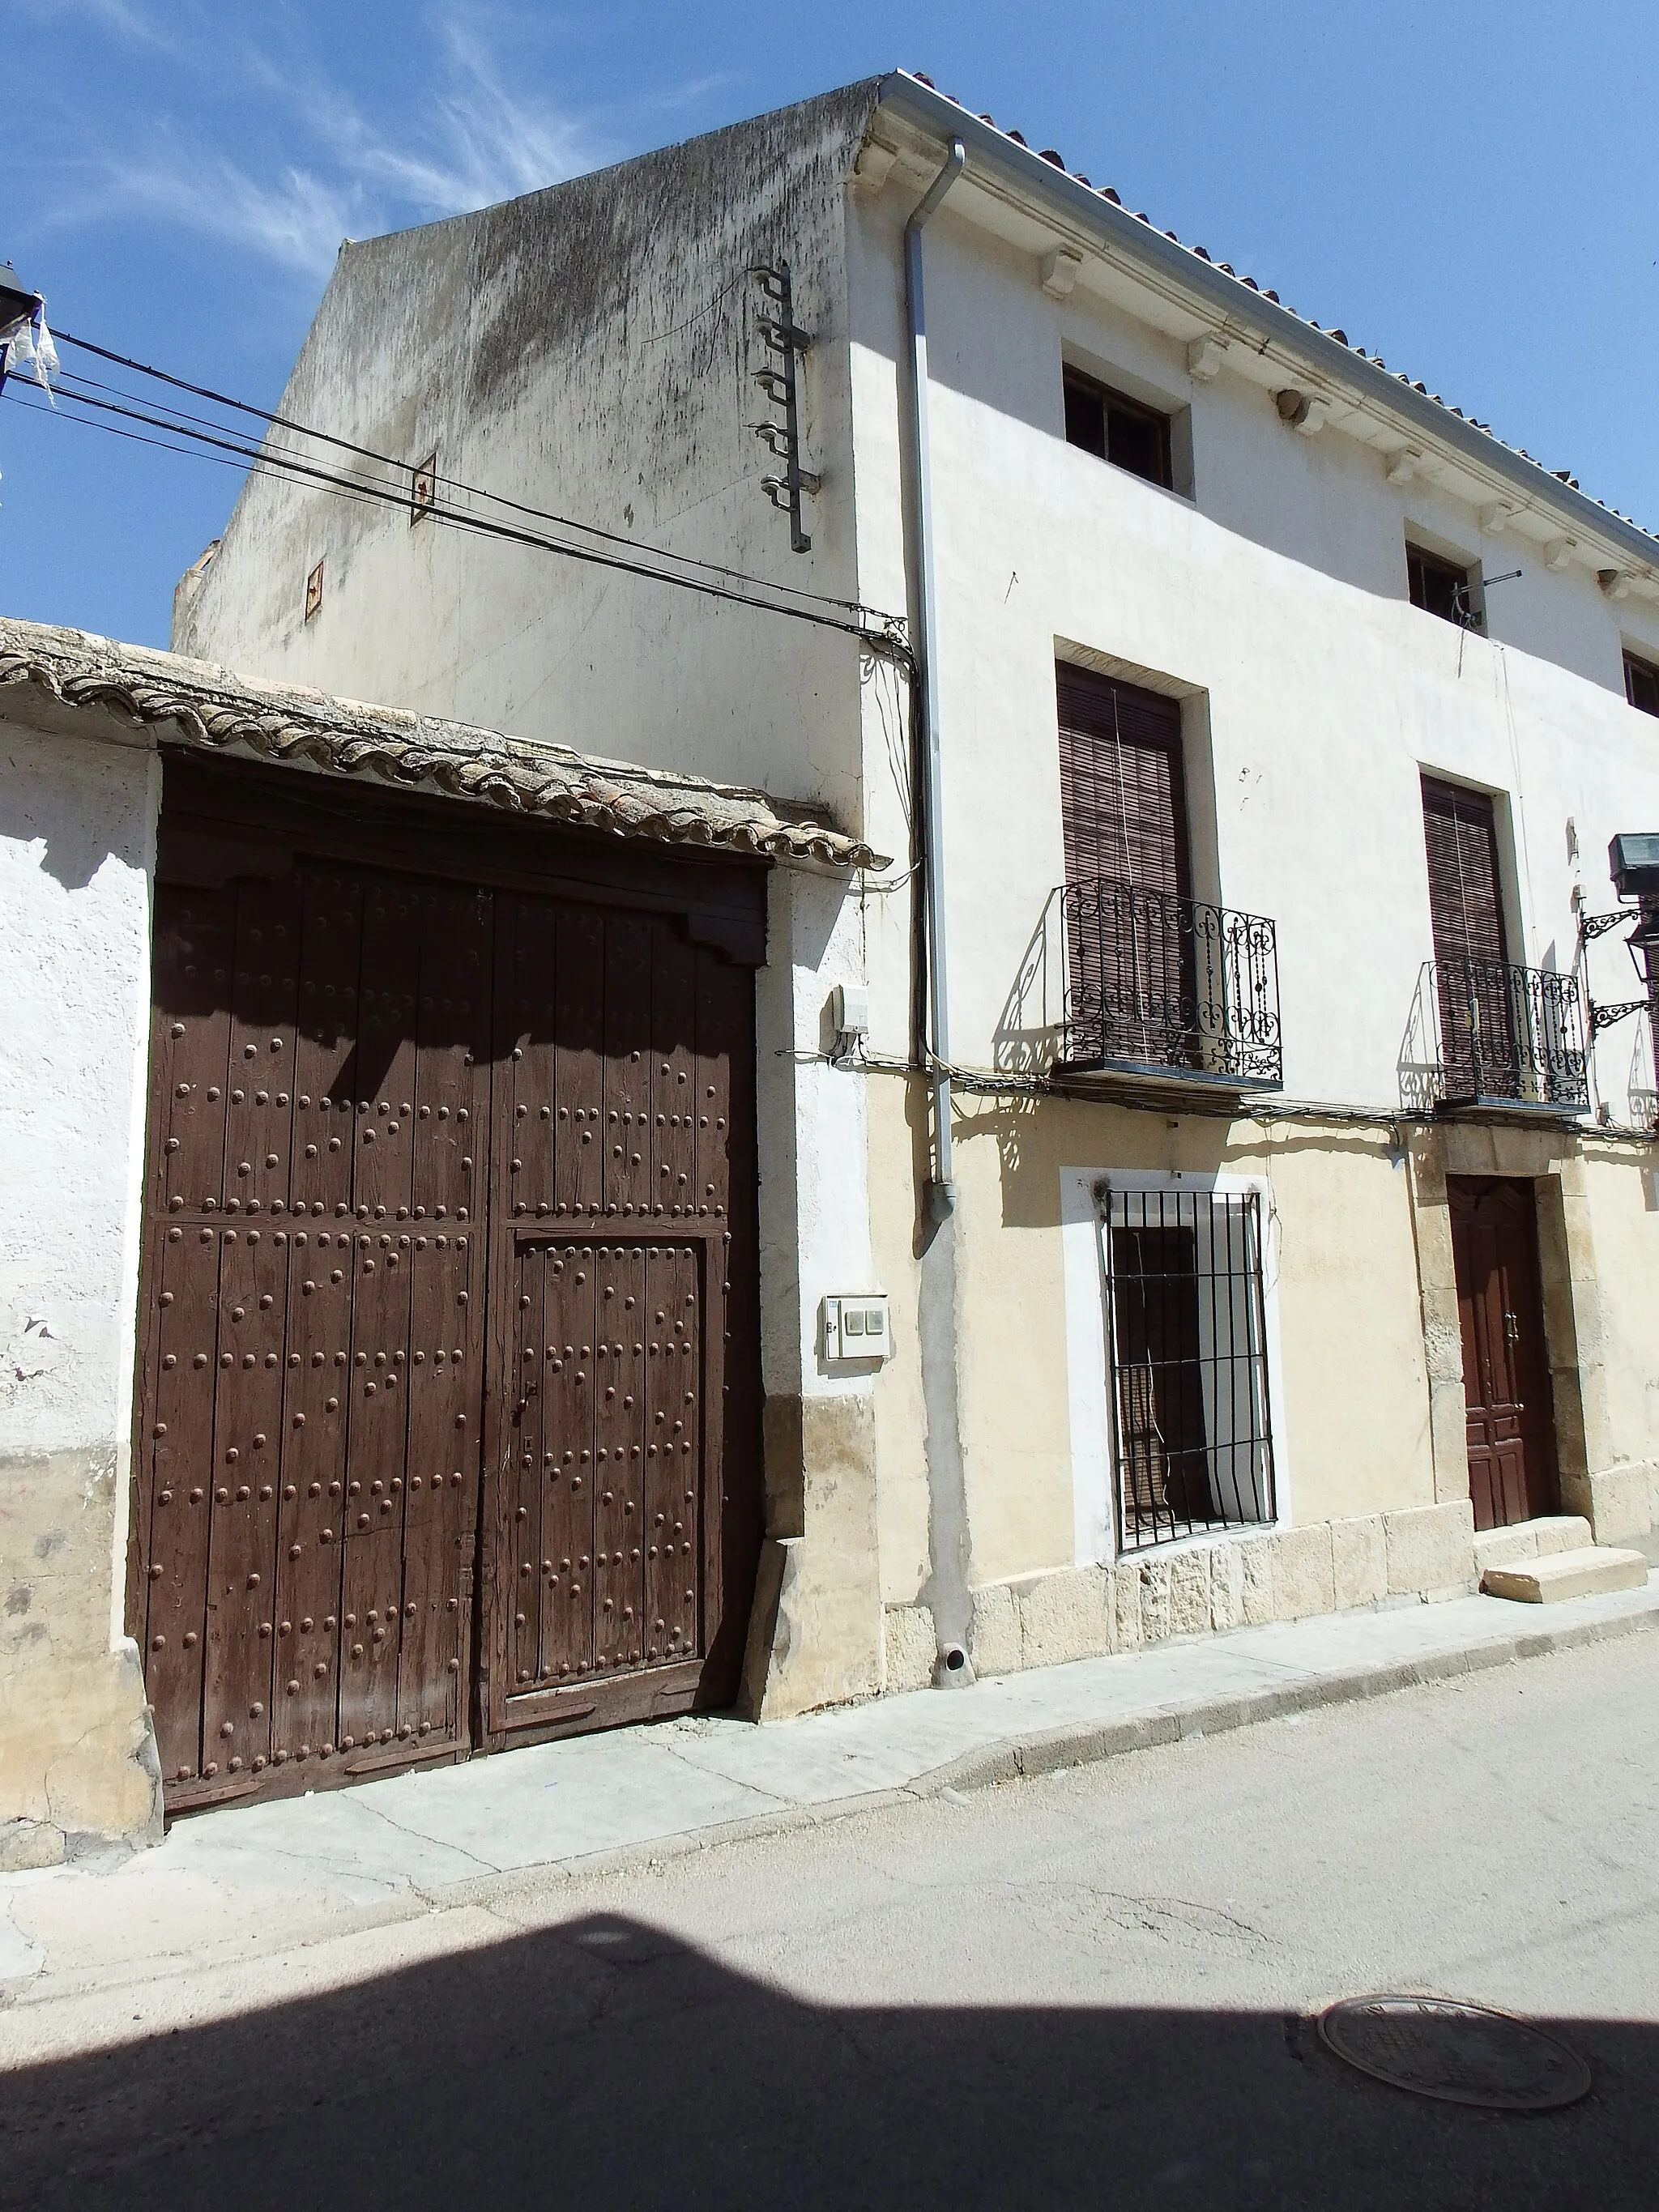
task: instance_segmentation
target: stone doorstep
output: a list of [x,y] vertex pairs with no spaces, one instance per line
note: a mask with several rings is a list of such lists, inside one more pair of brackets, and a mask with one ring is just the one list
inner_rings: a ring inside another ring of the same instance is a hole
[[1642,1553],[1592,1545],[1485,1570],[1481,1587],[1488,1595],[1534,1604],[1546,1604],[1586,1595],[1644,1587],[1650,1565]]
[[1507,1567],[1521,1561],[1592,1547],[1595,1541],[1589,1521],[1577,1515],[1547,1516],[1475,1534],[1474,1543],[1477,1573],[1483,1576],[1488,1568]]

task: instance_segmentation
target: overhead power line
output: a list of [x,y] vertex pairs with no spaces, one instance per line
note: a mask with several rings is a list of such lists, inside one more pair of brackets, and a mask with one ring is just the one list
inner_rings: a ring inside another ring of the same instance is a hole
[[[556,530],[579,533],[577,542],[434,497],[421,516],[455,527],[839,631],[908,663],[903,622],[855,601],[836,599],[669,550],[441,474],[434,477],[434,487]],[[323,490],[410,510],[414,471],[408,461],[223,393],[60,331],[59,342],[144,377],[264,422],[269,428],[318,442],[394,473],[395,483],[306,459],[265,438],[256,445],[228,426],[168,404],[166,414],[154,413],[132,393],[74,371],[64,371],[58,386],[59,399],[137,422],[189,443],[171,446],[131,431],[121,434],[174,453],[202,448],[253,473],[286,475]],[[64,418],[107,430],[116,426],[69,414]]]

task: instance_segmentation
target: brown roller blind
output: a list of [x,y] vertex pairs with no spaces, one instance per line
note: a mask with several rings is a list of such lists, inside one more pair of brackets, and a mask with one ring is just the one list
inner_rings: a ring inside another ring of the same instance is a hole
[[1057,667],[1061,798],[1066,882],[1070,884],[1107,878],[1185,900],[1191,897],[1179,702],[1061,662]]
[[1437,963],[1467,959],[1503,964],[1507,958],[1499,885],[1493,805],[1490,797],[1440,782],[1425,775],[1421,779],[1434,949]]

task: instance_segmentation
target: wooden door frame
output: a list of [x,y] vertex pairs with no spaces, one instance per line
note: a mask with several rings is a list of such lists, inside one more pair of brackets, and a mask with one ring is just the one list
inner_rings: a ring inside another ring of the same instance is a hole
[[[1527,1279],[1523,1286],[1510,1285],[1512,1318],[1522,1309],[1533,1329],[1536,1358],[1535,1381],[1528,1384],[1523,1374],[1517,1378],[1530,1391],[1534,1389],[1545,1394],[1541,1416],[1518,1431],[1522,1473],[1522,1511],[1512,1517],[1494,1519],[1491,1527],[1502,1528],[1561,1510],[1561,1480],[1547,1321],[1544,1295],[1537,1182],[1532,1177],[1459,1175],[1447,1178],[1448,1212],[1453,1224],[1454,1273],[1457,1255],[1456,1215],[1466,1207],[1471,1214],[1486,1200],[1507,1193],[1518,1208],[1523,1228],[1522,1266]],[[1479,1285],[1457,1284],[1461,1342],[1462,1310],[1466,1291],[1472,1300],[1479,1295]],[[1469,1381],[1466,1356],[1464,1380],[1467,1408]],[[1523,1402],[1512,1401],[1517,1413],[1528,1411]],[[1474,1476],[1470,1474],[1470,1494],[1474,1497]],[[1518,1331],[1512,1341],[1522,1341]]]
[[1503,1176],[1532,1182],[1538,1220],[1540,1279],[1563,1511],[1595,1521],[1596,1480],[1617,1462],[1600,1355],[1600,1300],[1595,1250],[1589,1219],[1584,1158],[1577,1133],[1493,1118],[1487,1121],[1438,1121],[1413,1133],[1408,1152],[1424,1335],[1433,1492],[1437,1503],[1468,1498],[1466,1413],[1449,1213],[1445,1185],[1448,1176]]

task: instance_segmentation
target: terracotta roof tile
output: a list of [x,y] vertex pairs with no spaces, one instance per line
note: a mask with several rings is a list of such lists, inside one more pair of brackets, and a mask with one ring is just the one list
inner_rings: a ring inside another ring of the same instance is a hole
[[868,845],[831,827],[816,808],[683,774],[633,766],[453,721],[333,698],[317,691],[244,678],[216,665],[68,630],[0,618],[0,708],[9,686],[25,686],[75,708],[100,708],[191,746],[310,763],[337,774],[369,775],[406,787],[425,788],[617,836],[846,868],[887,865]]

